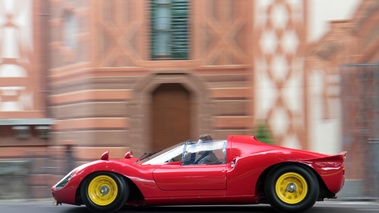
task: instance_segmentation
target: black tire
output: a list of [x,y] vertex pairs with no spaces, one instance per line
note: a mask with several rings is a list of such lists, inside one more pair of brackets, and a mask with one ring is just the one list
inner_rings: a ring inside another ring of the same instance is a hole
[[287,166],[278,167],[271,170],[268,174],[265,183],[264,188],[267,199],[271,206],[277,210],[284,212],[302,212],[306,211],[313,206],[318,198],[319,194],[319,186],[318,179],[310,169],[305,166],[299,165],[285,165]]
[[81,184],[80,191],[81,197],[84,203],[91,211],[96,213],[103,212],[112,213],[117,211],[124,206],[128,198],[129,194],[129,187],[123,177],[114,173],[108,172],[97,172],[91,174],[85,178],[83,183]]

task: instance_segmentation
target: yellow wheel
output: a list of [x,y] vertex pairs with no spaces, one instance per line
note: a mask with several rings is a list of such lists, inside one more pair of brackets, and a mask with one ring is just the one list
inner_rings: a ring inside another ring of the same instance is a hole
[[105,206],[110,204],[116,199],[118,192],[118,188],[116,182],[110,177],[105,175],[101,175],[96,177],[90,182],[88,189],[88,194],[91,201],[97,205],[101,206]]
[[308,186],[306,180],[302,176],[297,173],[292,172],[288,172],[280,176],[276,183],[275,188],[276,193],[280,200],[281,200],[286,203],[291,204],[295,204],[300,202],[306,197],[308,190]]
[[312,207],[318,198],[319,194],[319,185],[318,180],[311,168],[304,165],[294,164],[293,165],[279,166],[275,167],[267,174],[266,179],[264,185],[264,191],[268,201],[271,206],[283,212],[303,212],[307,210]]
[[124,206],[126,202],[129,195],[129,188],[124,178],[117,174],[109,172],[98,172],[90,174],[88,177],[86,177],[81,185],[80,191],[82,200],[85,205],[93,212],[115,212]]

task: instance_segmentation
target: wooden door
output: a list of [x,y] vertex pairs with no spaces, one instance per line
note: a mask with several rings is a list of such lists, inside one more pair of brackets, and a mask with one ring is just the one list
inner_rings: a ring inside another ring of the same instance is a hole
[[152,148],[155,150],[163,149],[180,142],[190,139],[191,117],[191,112],[190,93],[180,84],[162,84],[152,93],[151,118]]

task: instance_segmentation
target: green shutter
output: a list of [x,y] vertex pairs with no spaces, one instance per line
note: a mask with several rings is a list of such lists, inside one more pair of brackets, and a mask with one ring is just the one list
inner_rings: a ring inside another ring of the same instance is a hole
[[188,45],[189,37],[188,29],[189,21],[189,12],[188,7],[189,9],[189,4],[188,0],[173,0],[172,5],[172,16],[173,14],[171,26],[172,26],[172,53],[173,59],[188,59],[188,49],[189,43]]
[[[185,60],[189,58],[189,0],[171,0],[171,4],[169,6],[171,9],[171,29],[169,30],[170,36],[170,42],[169,47],[171,50],[171,54],[170,58],[164,59],[173,60]],[[151,7],[150,11],[151,17],[151,31],[150,35],[151,41],[151,56],[152,60],[161,60],[161,58],[157,57],[157,53],[156,46],[158,31],[155,27],[160,18],[156,8],[161,5],[157,4],[157,0],[151,0]]]
[[151,58],[153,59],[156,57],[154,56],[156,51],[155,48],[155,43],[157,35],[157,31],[154,29],[157,21],[155,17],[157,17],[157,13],[156,0],[151,0],[151,9],[150,13],[151,13],[150,19],[151,27],[150,33],[151,47]]

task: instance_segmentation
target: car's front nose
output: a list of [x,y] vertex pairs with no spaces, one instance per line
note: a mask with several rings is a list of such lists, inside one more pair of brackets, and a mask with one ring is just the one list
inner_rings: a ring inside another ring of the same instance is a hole
[[75,180],[75,172],[74,170],[69,173],[51,188],[52,194],[54,198],[58,203],[62,203],[75,204],[75,196],[77,188],[79,184],[78,180]]
[[56,184],[53,187],[53,188],[58,189],[65,187],[70,180],[72,176],[73,172],[72,170],[70,173],[69,173]]

